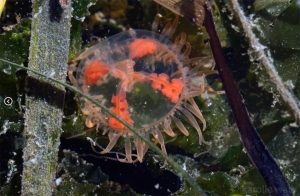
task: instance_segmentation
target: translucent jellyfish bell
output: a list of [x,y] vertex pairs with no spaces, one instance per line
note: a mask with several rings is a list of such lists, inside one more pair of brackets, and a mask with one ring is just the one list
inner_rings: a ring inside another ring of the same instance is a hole
[[101,95],[106,107],[113,108],[116,106],[112,101],[113,97],[123,94],[128,105],[128,113],[134,127],[138,129],[148,129],[161,123],[165,116],[169,116],[174,110],[174,108],[179,101],[184,84],[183,76],[180,72],[182,65],[180,61],[171,51],[173,44],[166,38],[153,32],[144,30],[136,30],[121,33],[111,37],[97,44],[86,58],[82,60],[78,68],[77,75],[77,82],[80,89],[91,96],[97,96]]

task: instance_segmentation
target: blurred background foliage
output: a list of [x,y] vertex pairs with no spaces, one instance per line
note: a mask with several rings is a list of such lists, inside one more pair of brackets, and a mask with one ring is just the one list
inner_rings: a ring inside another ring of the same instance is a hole
[[[149,150],[143,163],[127,164],[112,160],[116,155],[99,156],[93,152],[85,137],[98,138],[97,142],[105,147],[109,139],[93,130],[86,130],[84,120],[78,100],[72,92],[67,91],[65,105],[65,114],[57,174],[57,189],[54,195],[115,195],[120,194],[137,195],[141,194],[154,195],[194,195],[171,167],[159,169],[163,161]],[[196,131],[189,127],[190,137],[185,137],[174,127],[174,131],[179,134],[175,140],[164,135],[168,152],[200,185],[210,195],[269,195],[264,182],[256,168],[252,165],[239,140],[238,132],[225,95],[200,96],[195,99],[208,123],[208,127],[204,132],[205,140],[212,142],[211,146],[199,146]],[[255,126],[288,180],[295,195],[300,194],[299,176],[300,168],[299,127],[291,126],[294,121],[293,116],[282,101],[274,86],[267,78],[268,73],[251,57],[249,46],[225,1],[216,1],[213,12],[219,36],[229,68],[244,98],[249,112]],[[255,1],[243,1],[242,6],[253,30],[273,59],[275,67],[285,83],[287,88],[295,94],[295,99],[300,99],[300,17],[299,0],[257,0]],[[149,0],[72,0],[73,12],[69,59],[70,61],[80,54],[84,49],[96,43],[96,39],[108,37],[128,29],[151,29],[151,25],[157,12],[163,16],[161,28],[165,25],[166,19],[173,19],[175,15]],[[24,125],[25,85],[26,72],[18,70],[0,61],[0,195],[19,195],[22,170],[22,151],[24,140],[22,133]],[[28,57],[30,35],[31,11],[31,0],[22,1],[8,0],[1,16],[0,43],[0,58],[26,66]],[[175,34],[185,31],[193,49],[191,57],[207,55],[211,55],[205,28],[196,26],[181,18]],[[216,90],[222,90],[218,75],[208,77],[208,83]],[[124,143],[121,139],[116,146],[115,151],[124,152]],[[14,101],[11,106],[5,106],[4,97],[11,97]],[[194,153],[203,153],[194,159]],[[72,139],[67,138],[80,134]]]

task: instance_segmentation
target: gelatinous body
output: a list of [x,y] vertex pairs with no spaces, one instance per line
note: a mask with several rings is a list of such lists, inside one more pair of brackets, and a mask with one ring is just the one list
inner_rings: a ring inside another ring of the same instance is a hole
[[[105,40],[94,46],[85,54],[78,67],[76,79],[78,88],[84,92],[98,99],[113,112],[140,131],[147,138],[151,133],[155,139],[160,145],[163,152],[166,153],[162,131],[172,137],[176,136],[170,126],[172,120],[184,135],[189,134],[184,125],[179,119],[183,119],[193,126],[199,134],[199,143],[205,142],[202,136],[201,128],[197,122],[196,118],[202,120],[204,130],[206,125],[205,120],[193,99],[194,97],[204,93],[216,93],[206,86],[205,75],[216,73],[209,67],[198,66],[190,68],[191,64],[201,64],[198,62],[208,57],[201,58],[189,59],[190,46],[186,39],[184,32],[177,36],[173,44],[167,37],[171,37],[178,23],[178,17],[173,23],[168,24],[160,35],[154,32],[157,25],[153,25],[153,31],[141,30],[132,30],[120,33]],[[142,162],[143,157],[149,147],[145,143],[135,136],[122,124],[116,119],[106,114],[87,100],[82,99],[83,110],[85,115],[87,115],[86,124],[89,127],[95,126],[99,130],[103,129],[105,135],[108,131],[109,143],[105,150],[99,152],[102,154],[110,152],[120,136],[125,136],[125,158],[119,160],[125,162],[133,162],[138,161]],[[136,154],[132,154],[132,142],[135,144]]]

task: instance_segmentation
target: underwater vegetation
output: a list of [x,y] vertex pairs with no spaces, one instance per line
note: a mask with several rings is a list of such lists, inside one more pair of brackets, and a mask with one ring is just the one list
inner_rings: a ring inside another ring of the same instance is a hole
[[[188,172],[207,194],[226,195],[268,195],[268,190],[261,176],[244,151],[239,139],[239,134],[225,95],[216,95],[208,92],[223,91],[218,74],[214,74],[212,56],[207,33],[203,27],[199,27],[180,17],[175,32],[163,34],[163,28],[177,16],[151,1],[130,1],[122,0],[110,1],[100,0],[98,1],[74,1],[69,55],[69,63],[80,55],[83,59],[76,70],[69,66],[69,71],[78,73],[68,84],[75,84],[82,92],[104,102],[102,104],[139,130],[186,171]],[[76,96],[67,89],[64,102],[62,128],[50,127],[62,132],[55,169],[55,195],[113,194],[184,195],[196,195],[176,171],[159,156],[115,118],[80,94]],[[227,63],[242,95],[254,125],[281,169],[291,187],[293,194],[299,193],[300,188],[297,182],[299,171],[299,127],[294,123],[297,117],[284,100],[282,95],[272,81],[244,37],[243,29],[234,18],[230,6],[218,1],[213,6],[213,14],[220,40]],[[23,129],[28,125],[24,119],[25,107],[25,91],[35,93],[28,87],[24,88],[25,78],[28,73],[0,61],[1,75],[0,93],[1,103],[0,107],[1,194],[21,194],[21,177],[24,163],[22,159],[25,142]],[[299,99],[299,49],[297,36],[282,36],[283,31],[288,35],[294,35],[292,29],[299,29],[299,22],[286,19],[297,17],[299,7],[296,2],[275,4],[256,0],[255,4],[244,5],[251,27],[260,39],[284,83],[284,87],[294,95],[293,100]],[[1,19],[1,26],[12,26],[10,30],[1,32],[0,58],[27,66],[30,34],[35,31],[30,28],[31,6],[28,2],[19,7],[8,0]],[[157,14],[162,16],[156,27],[158,34],[150,30]],[[12,97],[14,103],[9,107],[3,103],[5,97]],[[14,21],[15,13],[21,13],[21,22]],[[58,75],[49,68],[46,75],[52,77]],[[194,58],[205,62],[198,64],[188,61]],[[30,167],[36,159],[32,158],[25,166]],[[55,141],[56,135],[51,135],[48,141]],[[48,122],[40,125],[48,129]],[[94,49],[85,53],[84,48]],[[107,38],[97,44],[99,38]],[[177,55],[166,52],[166,48]],[[208,145],[200,145],[204,140]],[[30,84],[35,85],[36,81],[32,80]],[[170,35],[170,39],[161,36]],[[61,104],[53,101],[57,107]],[[200,90],[195,90],[200,83]],[[168,40],[176,40],[173,44]],[[98,154],[93,150],[103,152]],[[125,32],[131,28],[135,30]],[[103,131],[109,134],[102,135]]]

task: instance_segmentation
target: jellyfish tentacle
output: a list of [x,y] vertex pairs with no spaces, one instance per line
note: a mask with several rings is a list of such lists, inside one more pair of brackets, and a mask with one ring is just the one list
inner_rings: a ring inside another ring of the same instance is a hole
[[[166,154],[167,156],[167,153],[164,140],[160,130],[155,130],[153,131],[152,132],[152,133],[155,138],[156,139],[157,139],[160,145],[162,152]],[[163,166],[162,164],[161,168],[164,168],[167,164],[166,160],[165,159]]]
[[173,22],[174,23],[168,22],[166,25],[161,34],[162,35],[168,38],[171,38],[175,31],[178,25],[179,19],[179,18],[177,15],[176,17]]
[[90,115],[86,118],[86,119],[85,123],[86,127],[91,128],[95,126],[95,123],[93,123],[91,118],[93,117]]
[[191,125],[195,128],[198,133],[199,139],[199,144],[201,145],[204,140],[201,129],[199,126],[199,125],[194,117],[187,109],[183,108],[180,110],[188,120],[188,123],[189,121]]
[[142,162],[143,158],[143,148],[142,143],[140,138],[135,137],[134,142],[136,147],[137,153],[137,158],[139,162]]
[[[161,34],[163,37],[161,38],[168,37],[169,38],[167,35],[168,32],[171,27],[172,26],[170,20],[165,26],[161,33]],[[162,41],[161,39],[160,41]]]
[[[149,145],[147,144],[139,138],[137,136],[136,138],[135,136],[134,141],[136,147],[137,153],[137,158],[139,162],[142,162],[143,161],[143,157],[144,157],[149,147]],[[149,134],[147,131],[144,135],[145,138],[149,139]]]
[[184,45],[185,47],[186,41],[186,34],[182,32],[175,38],[175,40],[174,45],[172,49],[173,52],[178,55],[182,49],[183,47]]
[[174,137],[175,135],[175,134],[171,128],[170,126],[171,124],[171,119],[170,118],[166,118],[163,122],[163,128],[164,132],[168,134],[170,137]]
[[157,14],[155,18],[153,23],[152,24],[151,29],[154,33],[155,32],[158,30],[159,21],[161,17],[161,15]]
[[223,94],[226,92],[224,91],[216,91],[209,87],[205,87],[205,92],[206,90],[208,94],[212,94],[217,95]]
[[160,145],[162,152],[166,154],[167,156],[167,152],[165,146],[163,137],[160,130],[159,130],[156,129],[152,131],[152,133],[155,139],[157,139]]
[[191,50],[191,46],[189,42],[185,42],[185,47],[186,47],[184,52],[183,55],[183,61],[188,61]]
[[[144,157],[149,148],[149,145],[147,144],[143,141],[142,140],[143,152],[143,156],[141,157]],[[147,132],[144,134],[145,138],[149,140],[149,132]]]
[[78,88],[78,85],[76,79],[73,74],[73,72],[77,70],[76,63],[77,62],[74,62],[68,66],[68,76],[72,84],[77,88]]
[[110,132],[108,135],[109,139],[109,143],[106,148],[102,151],[101,150],[100,154],[104,154],[110,152],[111,150],[115,145],[120,136],[121,135],[116,133]]
[[126,135],[125,144],[125,152],[126,158],[129,163],[132,163],[133,162],[132,157],[132,151],[131,147],[130,136]]
[[188,101],[192,104],[184,103],[184,105],[185,107],[196,116],[200,119],[203,124],[203,130],[207,129],[206,128],[206,121],[201,112],[199,108],[195,102],[193,98],[189,98]]
[[203,57],[197,57],[191,58],[189,59],[189,63],[193,64],[194,67],[191,70],[191,72],[196,72],[206,70],[213,70],[215,65],[214,60],[211,56],[205,56]]
[[176,125],[179,129],[185,136],[189,136],[189,133],[181,121],[177,118],[173,116],[172,119],[175,123]]

